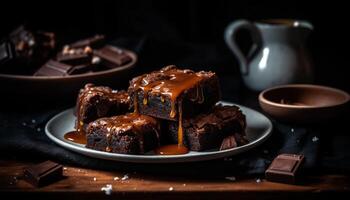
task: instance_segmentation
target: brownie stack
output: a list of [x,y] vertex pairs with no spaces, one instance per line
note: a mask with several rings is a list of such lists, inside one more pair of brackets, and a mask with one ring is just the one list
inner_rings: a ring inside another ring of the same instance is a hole
[[[182,70],[172,65],[153,72],[136,77],[130,81],[130,85],[128,89],[128,95],[124,92],[116,92],[112,95],[111,89],[104,87],[96,87],[88,84],[81,92],[77,102],[77,127],[89,123],[86,129],[87,147],[110,152],[132,154],[142,154],[161,146],[172,144],[176,147],[186,147],[193,151],[201,151],[223,147],[222,149],[232,148],[246,143],[245,134],[245,117],[237,106],[228,106],[216,105],[220,98],[220,89],[218,77],[212,72],[195,72],[191,70]],[[125,101],[135,112],[126,114],[128,110],[126,105],[121,103],[121,99],[129,99]],[[230,145],[223,145],[223,141],[227,144],[228,137]],[[124,94],[118,96],[116,93]],[[107,116],[118,115],[113,117]]]

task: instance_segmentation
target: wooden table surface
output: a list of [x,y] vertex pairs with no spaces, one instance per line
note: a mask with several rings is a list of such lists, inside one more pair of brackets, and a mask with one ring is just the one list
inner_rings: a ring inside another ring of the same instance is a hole
[[[129,179],[121,180],[126,174],[119,172],[101,171],[72,167],[68,166],[64,166],[64,179],[47,186],[39,188],[35,188],[20,178],[22,173],[23,169],[33,163],[27,161],[7,160],[0,160],[0,194],[10,194],[12,198],[21,197],[33,197],[36,199],[72,199],[80,198],[85,199],[108,199],[112,198],[127,199],[136,199],[140,198],[145,199],[219,199],[235,198],[256,199],[289,199],[299,197],[305,197],[314,199],[328,195],[334,195],[345,192],[350,193],[350,176],[340,175],[327,175],[308,177],[306,181],[301,185],[289,185],[269,182],[263,179],[259,180],[255,178],[230,180],[224,178],[219,178],[213,179],[204,177],[199,179],[174,177],[169,175],[165,176],[158,176],[146,174],[132,173],[128,174]],[[107,195],[100,189],[107,184],[112,184],[113,190],[112,195]]]

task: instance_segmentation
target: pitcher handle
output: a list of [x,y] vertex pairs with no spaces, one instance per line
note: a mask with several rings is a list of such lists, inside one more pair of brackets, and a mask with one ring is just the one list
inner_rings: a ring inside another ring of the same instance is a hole
[[249,31],[252,38],[253,44],[250,51],[252,54],[250,55],[255,55],[261,46],[262,42],[261,35],[259,29],[252,23],[246,20],[238,20],[234,22],[233,22],[226,27],[224,35],[225,41],[226,43],[233,52],[237,58],[239,62],[242,75],[248,75],[249,73],[248,63],[248,59],[243,53],[239,47],[236,42],[236,33],[240,30],[245,29]]

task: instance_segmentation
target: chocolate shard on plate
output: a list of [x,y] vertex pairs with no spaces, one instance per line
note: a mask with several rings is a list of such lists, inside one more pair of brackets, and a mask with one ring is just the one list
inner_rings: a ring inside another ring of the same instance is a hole
[[81,64],[83,65],[79,65],[73,66],[71,70],[69,70],[69,75],[75,75],[77,74],[90,73],[88,72],[92,73],[93,71],[97,66],[89,64]]
[[293,184],[296,182],[297,176],[300,171],[300,168],[304,160],[304,156],[302,155],[290,154],[281,154],[276,157],[268,168],[265,173],[265,177],[268,181],[285,183],[289,184]]
[[105,36],[103,35],[95,35],[95,36],[80,40],[73,43],[68,46],[71,48],[86,48],[84,47],[88,46],[92,48],[99,48],[103,45],[105,38]]
[[44,186],[53,182],[59,180],[63,177],[63,169],[62,165],[59,164],[51,161],[45,161],[45,162],[35,165],[32,166],[28,168],[24,169],[24,180],[25,180],[30,183],[34,186],[39,187]]
[[15,53],[11,43],[7,41],[5,41],[0,44],[0,64],[4,64],[8,61],[14,58],[16,56],[14,55]]
[[50,60],[44,64],[37,72],[35,72],[34,76],[65,76],[69,75],[70,71],[72,68],[72,66],[62,63],[52,60]]
[[235,138],[234,135],[230,135],[230,136],[225,137],[222,142],[220,148],[220,150],[224,150],[233,148],[237,147],[237,143]]
[[[224,144],[225,148],[233,148],[236,142],[236,146],[240,146],[249,143],[245,138],[245,131],[246,123],[245,116],[237,106],[223,106],[219,104],[215,106],[210,110],[193,117],[185,119],[183,121],[184,143],[193,151],[200,151],[207,150],[215,148],[219,148],[223,140],[226,142],[224,138],[228,137],[233,140],[229,140],[230,144]],[[169,130],[172,142],[174,143],[177,142],[178,135],[178,124],[175,122],[169,122]]]
[[158,121],[152,117],[135,113],[128,113],[128,114],[106,118],[102,118],[94,121],[89,124],[87,130],[87,143],[86,147],[89,148],[104,151],[116,153],[131,154],[143,154],[149,151],[154,149],[159,146],[160,138],[160,126]]
[[215,73],[211,72],[196,72],[186,69],[178,69],[176,66],[172,65],[163,68],[158,71],[153,72],[136,77],[130,81],[130,85],[128,91],[132,101],[135,102],[134,105],[136,111],[151,116],[168,120],[178,121],[181,113],[184,119],[193,116],[194,116],[200,112],[206,111],[213,107],[220,98],[219,80]]
[[121,49],[110,45],[107,45],[102,48],[97,50],[94,50],[94,55],[100,57],[101,59],[101,64],[111,68],[115,68],[116,67],[121,66],[131,61],[131,57],[127,54],[126,54],[124,50]]
[[75,48],[77,49],[70,48],[67,46],[65,46],[62,51],[57,54],[56,59],[58,61],[67,64],[75,66],[78,65],[90,65],[92,60],[92,50],[90,47],[82,48]]

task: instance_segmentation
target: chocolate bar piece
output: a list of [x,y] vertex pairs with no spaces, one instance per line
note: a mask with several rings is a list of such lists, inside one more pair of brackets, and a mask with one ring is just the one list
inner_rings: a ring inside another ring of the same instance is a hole
[[88,64],[80,64],[82,65],[73,66],[71,70],[69,70],[69,75],[73,75],[85,73],[90,73],[88,72],[92,73],[97,67],[96,65]]
[[182,113],[183,118],[188,118],[197,114],[211,109],[220,98],[219,80],[215,73],[211,72],[196,72],[187,69],[183,70],[177,68],[173,65],[162,68],[161,70],[142,75],[131,80],[128,91],[134,106],[135,111],[158,118],[177,121]]
[[67,76],[72,68],[72,66],[62,63],[52,60],[50,60],[42,66],[37,72],[35,72],[34,76]]
[[108,152],[128,154],[143,154],[159,146],[160,139],[160,127],[158,121],[150,116],[142,115],[135,113],[129,113],[125,115],[116,116],[108,118],[102,118],[92,122],[88,125],[87,132],[87,143],[86,147],[89,148]]
[[84,88],[80,90],[77,100],[76,113],[77,117],[77,121],[76,128],[79,129],[83,129],[83,126],[99,118],[105,117],[109,117],[115,115],[119,115],[124,114],[128,112],[130,107],[130,101],[128,93],[124,91],[120,91],[114,90],[108,87],[99,86],[95,86],[92,84],[86,84]]
[[[205,112],[193,117],[183,120],[183,124],[184,140],[185,146],[189,147],[193,151],[201,151],[215,148],[219,148],[223,140],[226,142],[224,138],[228,137],[235,141],[229,141],[230,145],[224,143],[225,149],[243,145],[248,142],[245,138],[245,131],[246,123],[245,116],[237,106],[227,106],[217,105],[209,111]],[[174,122],[169,122],[169,130],[172,142],[175,143],[177,142],[178,134],[178,123]]]
[[10,42],[5,41],[0,44],[0,64],[3,64],[12,59],[15,57],[14,53],[15,53],[12,46]]
[[304,160],[304,156],[302,155],[290,154],[281,154],[276,157],[268,168],[265,173],[265,176],[268,181],[285,183],[290,184],[294,184],[296,181],[297,176],[300,170],[300,168]]
[[70,48],[84,48],[88,46],[92,48],[98,48],[102,46],[104,42],[105,38],[105,36],[103,35],[95,35],[95,36],[88,38],[80,40],[69,45]]
[[115,68],[116,67],[121,66],[131,61],[131,57],[127,54],[121,49],[113,46],[107,45],[102,48],[94,51],[94,55],[100,57],[101,59],[101,64],[111,68]]
[[89,65],[91,64],[92,56],[92,50],[90,47],[73,49],[67,46],[63,48],[62,52],[58,53],[56,57],[56,60],[60,62],[74,66],[79,65]]
[[230,135],[230,136],[225,137],[222,142],[220,148],[220,150],[224,150],[233,148],[237,147],[237,143],[235,138],[234,135]]
[[59,164],[51,161],[45,161],[45,162],[35,165],[25,169],[24,172],[24,180],[25,180],[30,183],[34,186],[39,187],[44,186],[53,182],[59,180],[63,177],[63,169],[62,165]]

